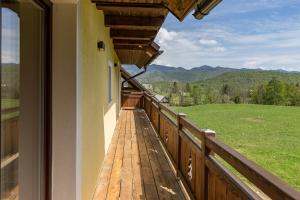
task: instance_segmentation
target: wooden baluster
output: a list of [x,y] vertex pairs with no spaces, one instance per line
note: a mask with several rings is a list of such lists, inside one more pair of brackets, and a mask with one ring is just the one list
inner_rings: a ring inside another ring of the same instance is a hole
[[150,100],[149,103],[150,107],[149,112],[149,118],[152,123],[152,116],[151,118],[152,114],[152,96],[150,96]]
[[146,110],[145,107],[145,92],[144,90],[142,95],[141,102],[141,108],[145,110]]
[[159,102],[158,105],[158,123],[157,121],[158,125],[157,128],[158,130],[157,131],[160,136],[160,127],[161,113],[160,115],[161,111],[161,107]]
[[214,137],[216,133],[215,132],[215,131],[208,129],[201,129],[201,132],[203,135],[201,143],[202,155],[202,163],[201,161],[202,167],[201,179],[202,181],[201,186],[201,190],[202,198],[200,199],[207,200],[208,198],[208,168],[207,168],[205,163],[206,157],[207,157],[211,154],[211,150],[206,147],[206,137],[211,136],[213,136]]
[[180,136],[180,132],[182,129],[182,124],[180,122],[180,118],[182,118],[186,117],[186,114],[182,113],[178,113],[177,116],[177,145],[176,150],[177,156],[177,160],[175,161],[177,165],[176,168],[176,175],[178,179],[179,177],[180,166],[181,152],[180,154],[181,148]]

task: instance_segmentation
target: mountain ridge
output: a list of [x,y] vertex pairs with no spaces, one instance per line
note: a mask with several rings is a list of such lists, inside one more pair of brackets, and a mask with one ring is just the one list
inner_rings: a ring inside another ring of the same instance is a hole
[[[280,69],[276,70],[266,70],[258,68],[254,69],[240,68],[240,69],[224,67],[216,66],[218,67],[213,67],[208,65],[204,65],[199,67],[195,67],[190,69],[186,69],[181,67],[175,67],[153,64],[148,67],[146,73],[138,77],[137,79],[142,82],[148,83],[160,81],[164,81],[191,82],[205,81],[206,80],[215,78],[223,74],[228,73],[234,72],[247,73],[268,73],[277,75],[292,74],[300,74],[300,71],[288,71]],[[140,71],[137,67],[129,66],[125,66],[125,68],[129,73],[134,74],[138,73]]]

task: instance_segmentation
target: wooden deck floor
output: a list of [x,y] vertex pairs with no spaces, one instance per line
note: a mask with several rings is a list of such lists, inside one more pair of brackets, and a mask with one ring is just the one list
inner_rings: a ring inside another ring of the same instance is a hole
[[110,145],[108,153],[104,161],[104,163],[97,188],[94,196],[94,200],[98,200],[107,199],[111,200],[118,199],[126,200],[133,199],[185,199],[184,195],[175,176],[174,175],[161,146],[159,140],[143,110],[123,110],[121,113],[120,118]]

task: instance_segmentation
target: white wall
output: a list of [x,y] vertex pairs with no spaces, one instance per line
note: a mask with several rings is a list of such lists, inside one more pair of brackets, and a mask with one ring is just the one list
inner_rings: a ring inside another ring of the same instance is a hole
[[78,129],[77,116],[78,112],[77,105],[77,80],[77,23],[77,5],[71,2],[65,3],[61,2],[59,3],[54,3],[53,8],[53,64],[52,68],[53,72],[53,78],[52,93],[53,97],[52,101],[53,105],[52,132],[53,136],[52,145],[52,199],[57,200],[73,200],[80,199],[79,180],[80,176],[78,168],[80,168],[80,164],[78,150],[80,147],[78,144]]

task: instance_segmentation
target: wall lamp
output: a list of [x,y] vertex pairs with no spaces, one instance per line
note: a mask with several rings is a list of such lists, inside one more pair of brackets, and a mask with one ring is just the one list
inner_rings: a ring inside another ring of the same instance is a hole
[[99,51],[105,51],[105,43],[102,41],[98,41],[97,43],[97,47]]
[[120,62],[115,62],[114,65],[114,67],[117,67],[121,65]]
[[195,9],[195,11],[193,15],[196,19],[200,20],[203,19],[204,16],[208,15],[210,11],[218,5],[222,0],[200,0]]

